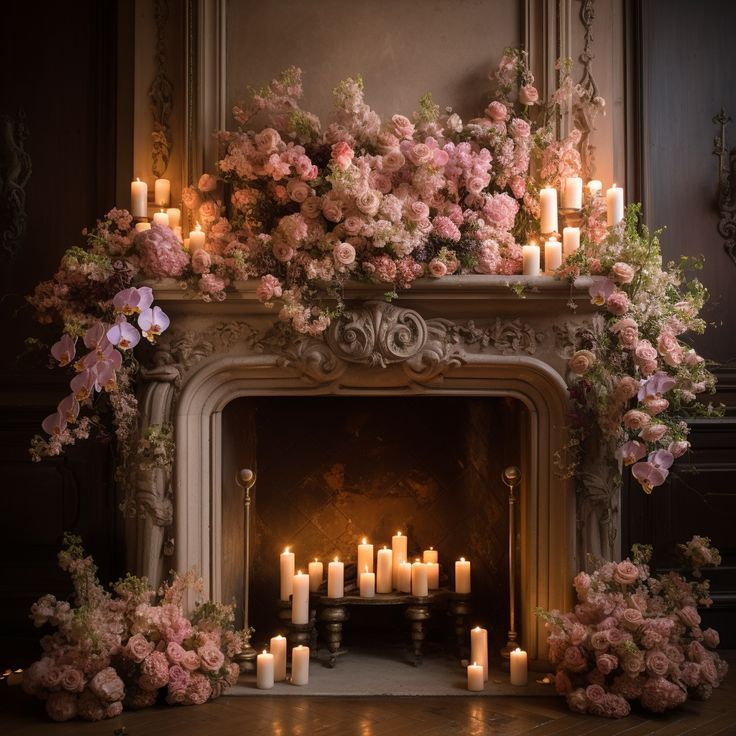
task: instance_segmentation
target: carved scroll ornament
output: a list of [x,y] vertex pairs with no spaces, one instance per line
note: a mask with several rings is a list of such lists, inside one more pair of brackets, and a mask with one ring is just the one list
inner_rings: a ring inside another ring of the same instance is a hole
[[19,112],[16,116],[0,115],[0,252],[12,257],[16,254],[21,240],[25,234],[27,225],[26,198],[25,188],[30,178],[32,169],[30,157],[23,147],[28,134],[23,113]]

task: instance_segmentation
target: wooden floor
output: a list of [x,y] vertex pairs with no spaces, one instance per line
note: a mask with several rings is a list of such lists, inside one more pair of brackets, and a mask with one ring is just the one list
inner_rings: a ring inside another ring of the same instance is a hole
[[708,702],[689,702],[677,712],[661,716],[633,713],[628,718],[617,721],[571,714],[559,698],[483,697],[396,697],[226,697],[200,707],[157,707],[134,713],[125,713],[117,719],[95,723],[74,722],[62,724],[48,723],[41,707],[15,688],[0,683],[0,735],[5,736],[28,736],[39,734],[58,736],[115,735],[124,727],[126,736],[222,736],[227,735],[252,736],[466,736],[528,734],[535,736],[647,736],[736,736],[736,651],[728,655],[732,670],[723,684]]

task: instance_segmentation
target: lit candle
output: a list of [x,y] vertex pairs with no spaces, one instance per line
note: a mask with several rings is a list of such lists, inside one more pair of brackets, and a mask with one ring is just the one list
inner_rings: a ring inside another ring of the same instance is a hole
[[545,242],[545,251],[544,255],[545,267],[545,272],[550,274],[557,270],[561,266],[562,256],[561,243],[555,239],[551,239]]
[[411,580],[411,592],[413,596],[423,597],[428,595],[428,574],[427,565],[417,559],[412,565]]
[[566,259],[578,249],[580,245],[580,227],[565,227],[563,230],[563,257]]
[[402,535],[401,531],[398,531],[397,534],[392,537],[392,566],[392,583],[394,588],[398,588],[398,568],[401,563],[407,560],[407,537]]
[[192,253],[205,246],[206,235],[199,223],[197,223],[194,230],[190,231],[189,238],[189,249]]
[[399,564],[396,587],[398,591],[406,593],[411,593],[412,571],[412,564],[407,561],[404,561]]
[[471,592],[471,567],[470,562],[461,557],[455,564],[455,592],[466,594]]
[[135,224],[135,231],[138,232],[142,232],[150,229],[151,227],[151,223],[147,222],[140,222]]
[[366,565],[364,571],[360,574],[359,585],[360,597],[367,598],[374,597],[376,590],[376,578],[375,573],[369,571]]
[[376,589],[377,593],[390,593],[392,590],[392,550],[387,549],[385,545],[383,549],[379,549],[377,553],[376,576]]
[[287,651],[287,640],[283,635],[278,635],[270,638],[270,651],[273,661],[272,683],[275,681],[282,681],[286,679]]
[[428,588],[431,590],[435,590],[439,588],[439,563],[435,562],[426,562],[424,563],[427,567],[428,579]]
[[344,594],[344,563],[339,561],[337,557],[328,565],[328,577],[327,596],[331,598],[341,598]]
[[162,208],[159,212],[155,212],[153,216],[153,223],[164,226],[169,226],[169,217],[166,211],[165,212]]
[[591,199],[596,196],[601,192],[602,188],[602,182],[599,180],[590,180],[587,185],[588,194]]
[[582,178],[578,177],[565,177],[562,182],[563,186],[562,193],[562,209],[582,209]]
[[476,692],[482,691],[484,688],[484,674],[483,665],[475,663],[467,666],[467,686],[468,690]]
[[309,681],[309,672],[310,648],[303,645],[299,645],[292,648],[291,684],[299,686],[307,685]]
[[185,238],[183,241],[183,246],[185,250],[189,250],[190,244],[190,238]]
[[356,572],[356,576],[359,578],[363,571],[374,572],[373,549],[373,544],[368,544],[365,537],[362,538],[362,543],[358,545]]
[[510,681],[512,685],[517,685],[521,686],[526,685],[528,680],[527,657],[527,652],[517,648],[510,652]]
[[154,190],[155,205],[162,207],[166,207],[169,205],[170,197],[170,180],[163,178],[155,179]]
[[293,577],[292,610],[292,614],[291,619],[293,624],[307,624],[309,621],[309,590],[310,578],[308,574],[302,573],[300,569]]
[[274,685],[274,658],[272,654],[265,651],[257,656],[257,688],[262,689],[271,689]]
[[540,200],[541,216],[540,229],[543,234],[548,234],[557,232],[558,224],[557,196],[557,190],[551,187],[545,187],[540,190]]
[[140,218],[147,217],[147,207],[148,187],[146,183],[137,178],[136,181],[131,182],[131,214],[135,217]]
[[487,630],[478,626],[471,630],[471,650],[470,659],[475,662],[482,665],[484,669],[483,680],[488,681],[488,647]]
[[614,182],[612,187],[607,190],[607,223],[609,227],[615,226],[623,219],[624,213],[624,192],[622,187],[617,187]]
[[540,273],[540,248],[537,244],[522,245],[523,269],[523,275],[530,276],[538,276]]
[[310,581],[310,592],[314,592],[318,591],[322,583],[324,574],[323,563],[316,558],[314,561],[309,563],[308,569]]
[[287,602],[293,591],[293,580],[295,569],[295,560],[294,553],[290,552],[288,546],[280,556],[280,599]]
[[168,208],[166,211],[169,217],[169,224],[172,229],[179,227],[181,223],[181,210],[178,208]]
[[423,550],[423,562],[428,563],[438,563],[438,551],[431,547],[427,550]]

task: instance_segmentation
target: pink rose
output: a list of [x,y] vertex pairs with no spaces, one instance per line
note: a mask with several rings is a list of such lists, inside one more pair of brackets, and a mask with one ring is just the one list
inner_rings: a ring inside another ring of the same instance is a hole
[[675,335],[668,331],[662,331],[658,337],[657,346],[658,351],[667,365],[675,367],[680,365],[683,360],[683,350]]
[[183,694],[190,682],[191,676],[189,672],[178,665],[173,665],[169,670],[168,690],[169,694],[176,692],[181,692]]
[[416,143],[407,148],[405,154],[409,160],[417,166],[426,165],[432,163],[433,159],[433,151],[425,143]]
[[605,653],[597,656],[596,661],[596,665],[598,669],[603,675],[607,675],[614,671],[618,666],[618,658],[614,655]]
[[498,101],[492,101],[485,110],[487,116],[492,120],[498,122],[505,121],[508,115],[507,109],[505,105]]
[[319,197],[313,196],[309,196],[301,205],[300,210],[303,216],[312,219],[317,218],[321,213],[321,201]]
[[380,193],[372,189],[367,189],[356,197],[355,201],[356,205],[361,212],[371,217],[375,216],[378,212],[381,201],[381,197]]
[[411,139],[415,131],[415,127],[407,117],[398,114],[391,117],[392,122],[396,136],[400,139]]
[[210,254],[203,248],[198,248],[192,255],[191,261],[192,263],[192,270],[197,274],[204,274],[209,268],[212,261]]
[[194,210],[198,209],[202,202],[201,198],[198,191],[191,187],[185,187],[182,191],[182,201],[185,207],[193,211]]
[[651,417],[644,412],[634,409],[633,409],[626,412],[623,416],[624,425],[629,429],[635,430],[639,430],[646,426],[651,421]]
[[650,397],[650,398],[645,399],[644,404],[647,412],[654,416],[666,410],[669,406],[669,401],[663,398]]
[[261,152],[268,155],[272,154],[277,151],[278,148],[282,141],[280,134],[274,128],[266,128],[255,134],[255,142]]
[[137,663],[141,662],[154,650],[154,644],[148,641],[143,634],[138,633],[130,637],[123,650],[123,655],[128,658]]
[[304,181],[297,179],[291,179],[287,184],[286,191],[290,199],[295,202],[301,204],[307,200],[311,193],[311,189]]
[[627,401],[637,395],[639,388],[639,383],[632,376],[623,376],[618,381],[616,385],[616,393],[622,401]]
[[607,307],[610,312],[616,316],[621,316],[627,312],[630,306],[629,298],[624,291],[614,291],[609,297],[607,301]]
[[639,571],[638,567],[628,560],[624,560],[616,565],[616,568],[613,574],[614,581],[622,585],[633,585],[639,578]]
[[703,642],[708,648],[713,649],[717,648],[720,643],[720,639],[718,631],[712,628],[709,628],[703,631]]
[[71,666],[64,666],[62,670],[60,684],[63,689],[72,692],[80,692],[84,689],[85,681],[84,675],[77,667]]
[[647,670],[652,674],[658,676],[665,676],[668,672],[670,668],[670,659],[662,652],[654,649],[646,654],[645,659]]
[[676,612],[678,617],[686,626],[693,628],[700,625],[701,618],[696,609],[692,606],[686,606]]
[[96,674],[90,682],[89,687],[90,691],[98,698],[105,703],[111,703],[120,700],[124,697],[125,691],[124,684],[113,667],[107,667]]
[[509,131],[514,138],[528,138],[531,133],[531,128],[529,123],[521,118],[514,118],[509,125]]
[[571,370],[577,375],[584,375],[596,362],[596,357],[590,350],[578,350],[573,354],[568,363]]
[[533,85],[528,84],[519,88],[519,101],[524,105],[533,105],[537,103],[539,96],[537,89]]
[[650,375],[656,368],[657,351],[648,340],[640,340],[637,345],[634,352],[635,361],[644,375]]
[[609,647],[609,642],[607,633],[604,629],[604,631],[598,631],[593,633],[591,637],[591,647],[598,652],[605,652]]
[[575,712],[585,714],[588,710],[588,706],[589,702],[584,690],[582,688],[578,688],[567,693],[566,700],[569,709]]
[[294,255],[294,250],[285,240],[275,239],[272,244],[272,251],[275,258],[279,261],[284,263],[290,261]]
[[430,208],[423,202],[418,200],[411,203],[407,210],[407,218],[414,222],[420,222],[427,219],[430,213]]
[[631,283],[635,274],[635,269],[627,263],[621,262],[617,262],[612,266],[611,275],[614,281],[623,284]]
[[625,318],[615,323],[611,328],[613,332],[618,334],[621,345],[626,349],[631,350],[636,348],[638,341],[638,325],[633,319]]
[[344,141],[340,141],[333,145],[331,151],[332,157],[335,167],[339,170],[344,171],[348,169],[351,164],[354,157],[354,152],[350,146]]
[[322,203],[322,213],[327,220],[336,223],[341,221],[343,217],[343,206],[340,200],[332,198],[325,198]]
[[259,300],[264,303],[274,298],[278,298],[282,296],[282,286],[278,278],[270,274],[268,274],[261,277],[261,281],[256,290],[256,295]]
[[220,206],[217,202],[210,200],[202,203],[199,208],[199,213],[201,220],[208,222],[213,220],[220,215]]
[[214,191],[217,187],[217,179],[213,176],[209,174],[203,174],[200,178],[198,182],[197,188],[202,192],[209,192]]
[[445,263],[440,260],[436,258],[430,261],[428,265],[428,270],[430,275],[435,278],[440,278],[447,274],[447,267]]
[[192,672],[198,669],[200,664],[200,660],[198,655],[196,651],[189,650],[184,653],[181,664],[184,668],[191,672]]
[[601,703],[606,694],[604,688],[599,685],[594,684],[587,687],[585,691],[586,696],[591,703]]
[[45,707],[47,713],[51,719],[57,722],[61,722],[69,720],[73,718],[77,715],[77,696],[72,693],[64,691],[58,691],[50,694],[46,701]]
[[622,665],[623,669],[629,676],[634,677],[646,669],[641,651],[636,653],[628,653],[624,655]]
[[638,435],[647,442],[657,442],[667,433],[667,426],[663,424],[651,424],[644,427]]
[[644,622],[642,614],[637,608],[627,608],[622,612],[621,619],[622,625],[629,630],[635,630],[642,626]]
[[570,646],[565,651],[563,659],[563,666],[568,670],[575,673],[582,672],[588,669],[588,663],[581,649],[576,646]]
[[179,643],[172,641],[166,646],[166,655],[169,661],[173,665],[178,665],[182,662],[185,652],[184,648]]
[[212,672],[217,672],[222,666],[224,662],[224,655],[219,648],[212,644],[207,644],[204,646],[199,648],[197,652],[200,658],[202,669]]
[[338,242],[333,250],[333,257],[336,262],[337,263],[343,266],[347,266],[355,262],[356,252],[354,246],[346,242]]

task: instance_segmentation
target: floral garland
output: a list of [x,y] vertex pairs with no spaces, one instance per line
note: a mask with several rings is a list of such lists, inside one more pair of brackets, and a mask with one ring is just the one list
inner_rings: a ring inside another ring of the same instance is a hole
[[646,710],[659,713],[678,707],[689,697],[708,699],[727,673],[728,665],[715,651],[719,643],[718,632],[710,628],[702,631],[697,606],[711,606],[708,581],[701,581],[700,567],[720,565],[720,555],[707,538],[697,536],[679,547],[694,579],[690,580],[673,571],[657,576],[651,575],[648,564],[653,551],[650,546],[634,545],[631,558],[618,563],[599,561],[591,574],[580,572],[573,581],[579,601],[571,613],[537,611],[547,623],[550,661],[556,665],[556,687],[572,711],[616,718],[629,715],[631,702],[639,701]]
[[[572,83],[568,63],[560,64],[561,86],[548,105],[541,104],[523,52],[508,50],[493,75],[497,93],[481,117],[465,122],[450,109],[443,111],[426,94],[412,120],[400,114],[385,122],[365,103],[362,80],[347,79],[335,88],[335,112],[324,132],[318,119],[300,107],[302,72],[293,67],[233,110],[239,129],[219,132],[223,154],[217,165],[221,181],[206,173],[182,198],[206,231],[206,247],[190,252],[170,228],[156,225],[136,235],[128,212],[113,209],[87,237],[87,248],[70,248],[53,279],[39,285],[30,300],[42,322],[60,323],[64,334],[50,350],[58,365],[75,367],[70,393],[43,425],[48,437],[35,437],[31,450],[35,459],[54,454],[103,425],[98,412],[107,402],[112,410],[121,469],[146,462],[151,438],[137,439],[133,348],[143,336],[152,341],[170,324],[148,288],[135,286],[144,279],[175,278],[207,300],[223,300],[231,283],[258,278],[257,296],[268,308],[280,303],[279,318],[299,332],[318,335],[342,315],[344,284],[357,278],[385,285],[388,299],[421,277],[440,279],[457,273],[518,274],[522,271],[521,244],[539,235],[539,188],[532,168],[551,186],[580,173],[579,132],[574,130],[562,142],[553,138],[554,122],[572,98],[595,113],[605,106]],[[708,294],[698,281],[684,278],[689,261],[663,266],[658,238],[640,227],[637,207],[629,207],[624,223],[607,229],[604,199],[591,196],[583,210],[582,246],[556,271],[559,279],[592,274],[591,301],[600,308],[591,332],[582,338],[570,358],[572,457],[559,461],[565,473],[574,474],[585,437],[598,431],[619,463],[633,466],[633,473],[647,493],[665,481],[673,461],[688,449],[686,416],[715,411],[696,401],[698,395],[715,387],[703,360],[681,338],[686,331],[702,332],[705,323],[697,316]],[[267,124],[259,132],[247,127],[257,115]],[[74,362],[80,339],[88,351]],[[225,217],[224,192],[228,191],[229,215]],[[80,406],[89,411],[79,420]]]

